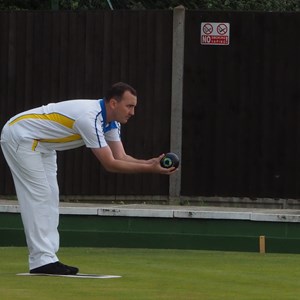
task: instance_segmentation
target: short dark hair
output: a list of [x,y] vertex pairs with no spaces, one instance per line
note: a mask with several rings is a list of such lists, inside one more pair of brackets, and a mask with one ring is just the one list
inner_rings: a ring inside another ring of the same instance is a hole
[[130,85],[123,82],[119,82],[114,84],[113,84],[110,89],[106,92],[104,99],[108,102],[109,100],[113,98],[117,100],[117,101],[121,101],[123,94],[127,91],[129,91],[132,95],[137,96],[137,93],[135,89],[131,86]]

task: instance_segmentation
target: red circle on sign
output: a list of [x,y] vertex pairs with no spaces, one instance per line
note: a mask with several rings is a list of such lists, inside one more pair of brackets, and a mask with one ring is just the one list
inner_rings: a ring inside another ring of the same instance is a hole
[[225,35],[227,33],[228,29],[227,25],[222,23],[218,25],[217,28],[217,32],[221,35]]
[[213,27],[210,23],[206,23],[205,25],[204,23],[202,30],[204,34],[209,35],[213,32]]

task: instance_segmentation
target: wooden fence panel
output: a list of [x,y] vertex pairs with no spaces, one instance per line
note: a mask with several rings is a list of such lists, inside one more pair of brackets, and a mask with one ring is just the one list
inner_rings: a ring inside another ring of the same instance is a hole
[[[21,111],[44,104],[68,99],[83,98],[96,99],[102,97],[105,90],[114,82],[123,81],[132,85],[137,89],[139,98],[136,115],[122,130],[125,148],[129,154],[143,158],[153,157],[169,150],[171,85],[172,33],[172,11],[102,11],[73,12],[65,11],[36,11],[0,12],[0,60],[1,64],[0,75],[0,124],[1,128],[9,117]],[[119,175],[106,173],[90,152],[84,148],[58,153],[59,180],[62,195],[168,195],[168,180],[167,176],[151,175]],[[0,156],[0,195],[15,194],[10,174],[2,156]]]
[[[264,198],[300,198],[300,192],[300,146],[299,114],[300,98],[299,72],[300,59],[298,54],[300,47],[300,41],[297,37],[297,31],[300,25],[299,13],[210,12],[186,11],[184,91],[183,125],[184,129],[183,144],[182,195]],[[209,46],[200,44],[200,30],[201,22],[230,22],[230,46]]]

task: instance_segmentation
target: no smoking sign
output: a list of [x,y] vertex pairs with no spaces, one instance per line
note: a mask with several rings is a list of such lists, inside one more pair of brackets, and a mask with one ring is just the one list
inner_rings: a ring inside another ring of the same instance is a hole
[[205,22],[202,22],[201,25],[201,34],[200,41],[202,45],[229,45],[230,35],[230,24],[228,23]]

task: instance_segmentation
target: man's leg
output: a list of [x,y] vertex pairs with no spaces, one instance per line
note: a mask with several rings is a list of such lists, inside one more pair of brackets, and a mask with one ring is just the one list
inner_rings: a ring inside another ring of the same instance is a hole
[[[43,239],[51,253],[51,259],[48,258],[48,251],[46,255],[47,257],[46,259],[49,263],[58,261],[56,254],[59,248],[59,235],[58,231],[59,219],[59,191],[57,181],[57,174],[56,153],[55,151],[48,153],[41,153],[41,160],[45,176],[46,176],[40,183],[42,188],[46,182],[45,188],[46,186],[47,188],[43,194],[45,195],[45,200],[42,206],[44,206],[47,211],[46,215],[48,219],[44,224],[46,231],[43,237]],[[36,260],[40,260],[40,254],[36,255],[29,255],[29,261],[30,269],[36,268]],[[42,262],[44,259],[44,257],[39,265],[45,265]],[[44,179],[46,181],[44,184]],[[43,212],[43,208],[41,207],[41,208]],[[42,253],[42,258],[44,255]]]
[[[59,261],[56,255],[59,245],[59,237],[57,229],[59,213],[58,210],[58,192],[56,178],[54,181],[54,172],[56,175],[56,162],[55,153],[45,155],[41,153],[33,151],[8,143],[2,143],[2,149],[5,157],[10,167],[14,180],[17,196],[19,201],[22,219],[29,251],[29,268],[33,269],[46,264],[53,263]],[[51,174],[45,173],[51,170]]]

